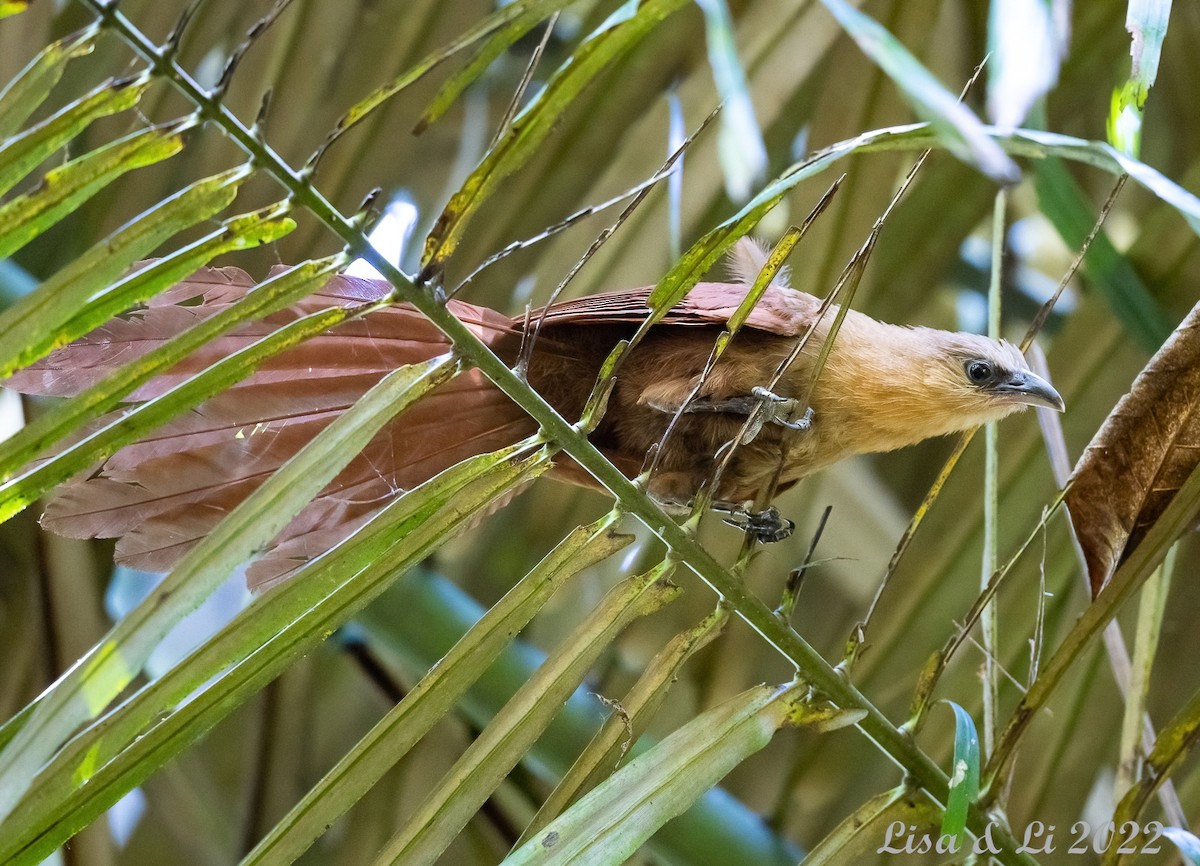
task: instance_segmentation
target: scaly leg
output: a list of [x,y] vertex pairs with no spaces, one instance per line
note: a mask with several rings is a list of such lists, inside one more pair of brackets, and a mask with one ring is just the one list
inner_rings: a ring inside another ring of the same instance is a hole
[[[761,386],[755,386],[749,395],[739,395],[723,398],[704,396],[691,401],[684,407],[684,412],[689,414],[710,413],[726,413],[751,416],[751,424],[742,440],[744,444],[754,440],[766,423],[777,424],[796,431],[805,431],[811,428],[813,420],[813,410],[806,406],[801,414],[800,402],[794,399],[782,397]],[[678,410],[678,403],[651,398],[644,401],[652,408],[672,414]]]
[[734,503],[718,501],[711,504],[711,510],[728,514],[723,522],[741,529],[760,543],[772,543],[785,540],[793,534],[796,524],[789,519],[782,517],[775,505],[758,512],[751,511],[744,506]]

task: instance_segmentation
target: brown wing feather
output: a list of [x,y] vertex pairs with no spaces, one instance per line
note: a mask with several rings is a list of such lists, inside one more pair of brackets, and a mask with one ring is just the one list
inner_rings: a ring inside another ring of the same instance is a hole
[[[115,455],[87,479],[66,485],[49,504],[42,522],[53,531],[75,537],[118,537],[117,561],[148,570],[166,570],[279,467],[387,373],[401,365],[424,361],[450,349],[442,333],[412,306],[398,304],[314,338],[264,363],[254,374]],[[303,559],[340,541],[400,490],[413,487],[468,456],[500,448],[534,432],[534,422],[475,370],[445,384],[384,428],[282,533],[250,575],[252,581],[282,576],[298,567]],[[66,396],[80,392],[200,321],[239,301],[255,284],[240,268],[204,269],[126,317],[115,320],[11,378],[5,385],[25,392]],[[134,401],[154,398],[216,361],[310,312],[336,305],[354,305],[381,299],[390,287],[378,281],[335,276],[318,293],[291,307],[219,338],[131,395]],[[449,308],[491,345],[512,333],[508,318],[485,308],[452,301]]]
[[[546,325],[554,325],[583,322],[596,323],[635,323],[644,320],[650,312],[647,302],[654,287],[605,293],[562,302],[550,306],[546,313]],[[802,333],[816,315],[821,302],[811,295],[781,286],[770,286],[752,311],[746,323],[750,328],[784,336],[793,336]],[[700,326],[726,323],[750,289],[744,284],[723,283],[699,283],[662,320],[662,325]],[[536,321],[541,311],[531,313],[531,321]],[[523,320],[514,319],[513,326],[519,326]]]

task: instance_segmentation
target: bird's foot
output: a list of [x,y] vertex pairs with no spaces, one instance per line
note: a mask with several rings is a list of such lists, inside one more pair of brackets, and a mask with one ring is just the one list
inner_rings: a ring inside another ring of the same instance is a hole
[[759,512],[752,511],[742,506],[731,503],[718,502],[712,505],[713,510],[723,512],[730,515],[722,520],[727,524],[741,529],[757,541],[764,544],[783,541],[793,534],[795,527],[794,522],[781,516],[777,508],[773,505]]
[[741,440],[744,445],[756,438],[765,424],[772,423],[797,431],[806,431],[812,428],[813,412],[812,407],[804,407],[802,413],[800,400],[780,396],[761,386],[752,387],[751,395],[759,401],[751,416]]

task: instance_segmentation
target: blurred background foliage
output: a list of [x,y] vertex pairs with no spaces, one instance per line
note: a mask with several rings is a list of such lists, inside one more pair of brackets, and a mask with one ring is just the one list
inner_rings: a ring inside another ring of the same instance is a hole
[[[82,833],[62,856],[69,863],[233,863],[362,735],[437,656],[422,657],[411,636],[433,623],[387,594],[355,626],[340,631],[167,766],[110,816]],[[672,147],[672,112],[693,130],[717,103],[700,8],[688,4],[582,92],[538,151],[487,203],[448,264],[450,286],[493,252],[652,176]],[[270,90],[265,139],[288,163],[300,166],[349,106],[494,10],[490,0],[296,0],[245,56],[224,102],[248,124]],[[1197,237],[1173,209],[1131,184],[1105,226],[1119,268],[1085,263],[1040,339],[1068,410],[1062,421],[1071,458],[1075,459],[1154,349],[1195,300],[1200,270]],[[781,498],[779,506],[800,527],[792,540],[762,549],[747,577],[751,591],[773,604],[789,571],[801,561],[823,508],[833,509],[795,613],[796,631],[835,661],[875,591],[898,538],[954,443],[935,440],[905,451],[843,463]],[[821,3],[802,0],[730,0],[737,45],[774,176],[803,155],[868,130],[914,120],[895,85],[849,39]],[[353,213],[373,187],[415,208],[416,229],[399,265],[414,274],[423,235],[487,148],[543,30],[540,26],[497,59],[441,120],[415,136],[415,121],[460,60],[444,64],[345,136],[322,161],[314,183],[343,213]],[[151,578],[112,571],[110,545],[43,535],[30,511],[0,526],[0,717],[15,713],[94,643]],[[855,304],[880,319],[954,329],[984,329],[994,184],[944,152],[935,152],[885,227]],[[982,436],[967,453],[895,574],[852,679],[892,720],[904,719],[921,665],[954,631],[977,594],[982,546]],[[1110,816],[1122,703],[1099,645],[1091,647],[1022,748],[1008,807],[1015,827],[1035,819],[1063,826]],[[786,839],[809,849],[865,800],[900,781],[897,769],[853,729],[829,734],[785,732],[730,773],[722,785]],[[1016,340],[1058,280],[1113,182],[1110,175],[1080,166],[1031,160],[1011,197],[1003,285],[1006,335]],[[543,480],[481,525],[447,542],[423,567],[487,608],[571,529],[606,512],[607,498]],[[672,209],[685,246],[741,205],[728,199],[712,133],[686,153],[678,203],[661,186],[568,287],[568,295],[653,284],[672,264]],[[22,273],[41,280],[111,231],[190,181],[236,164],[238,152],[216,129],[194,131],[184,151],[102,192],[7,263],[5,291],[19,292]],[[1103,140],[1111,93],[1129,74],[1126,2],[1090,0],[1072,9],[1069,47],[1058,81],[1026,125]],[[303,863],[365,863],[478,731],[478,713],[452,713],[310,851]],[[1200,5],[1179,2],[1173,11],[1157,84],[1147,105],[1141,158],[1190,190],[1200,188],[1200,133],[1193,49],[1200,41]],[[1041,568],[1047,587],[1045,641],[1053,647],[1087,602],[1065,520],[1055,515],[999,596],[1000,663],[1025,683]],[[915,154],[895,152],[851,155],[841,191],[791,259],[794,286],[823,296],[889,200]],[[956,93],[988,52],[987,3],[869,0],[860,4]],[[659,736],[752,684],[787,680],[792,666],[736,617],[724,634],[687,663],[650,731]],[[1199,600],[1190,582],[1200,551],[1189,539],[1182,542],[1147,700],[1152,718],[1166,720],[1200,684]],[[505,259],[475,279],[461,297],[513,313],[543,300],[612,216],[605,213]],[[1000,426],[1000,559],[1029,535],[1057,490],[1032,412]],[[605,653],[586,683],[589,691],[616,699],[667,639],[705,617],[715,602],[711,590],[681,569],[682,598],[631,627]],[[497,863],[550,788],[546,763],[519,766],[443,857],[445,863]],[[657,562],[663,550],[647,532],[628,521],[636,546],[587,571],[549,603],[521,638],[533,647],[552,648],[622,575]],[[214,84],[226,59],[270,4],[208,2],[189,27],[177,60],[205,86]],[[41,48],[92,20],[81,4],[46,0],[0,24],[0,82],[11,80]],[[277,242],[226,259],[263,278],[269,266],[336,252],[341,246],[317,221],[300,214],[298,230]],[[67,149],[79,154],[147,122],[170,120],[191,110],[175,92],[156,82],[137,110],[95,123]],[[583,0],[562,12],[534,78],[534,90],[618,4]],[[137,64],[119,39],[104,37],[92,56],[69,65],[56,105]],[[938,692],[978,714],[980,652],[970,644],[956,656]],[[833,176],[801,182],[755,232],[771,241],[810,210]],[[163,665],[245,601],[235,579],[160,655]],[[156,42],[164,39],[185,5],[177,0],[123,0],[121,11]],[[935,712],[917,742],[945,767],[952,747],[951,713]],[[1186,814],[1200,814],[1200,768],[1192,758],[1175,776]],[[734,558],[741,536],[714,519],[700,537],[724,562]],[[274,182],[258,176],[241,192],[240,212],[279,198]],[[1165,331],[1139,331],[1120,313],[1121,297],[1143,306]],[[1005,708],[1020,694],[1006,676],[999,687]],[[982,114],[982,82],[965,99]]]

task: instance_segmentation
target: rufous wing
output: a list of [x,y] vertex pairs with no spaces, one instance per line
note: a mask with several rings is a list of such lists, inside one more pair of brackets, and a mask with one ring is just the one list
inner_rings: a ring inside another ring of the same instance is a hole
[[[118,537],[117,561],[146,570],[166,570],[214,528],[218,521],[388,372],[402,365],[424,361],[450,350],[444,335],[415,308],[400,303],[345,323],[264,362],[255,373],[114,455],[87,478],[65,485],[48,505],[43,522],[48,529],[73,537]],[[464,458],[508,445],[534,432],[533,421],[477,371],[466,372],[440,387],[387,425],[287,527],[247,574],[252,585],[280,578],[344,538],[402,490],[410,489]],[[2,383],[28,393],[70,396],[98,382],[121,366],[243,298],[255,282],[240,268],[204,269],[161,295],[144,308],[114,320]],[[131,401],[150,400],[221,359],[306,314],[333,306],[354,306],[384,297],[388,284],[339,275],[302,302],[220,337],[131,395]],[[488,343],[511,334],[508,317],[471,305],[452,301],[449,308]]]

